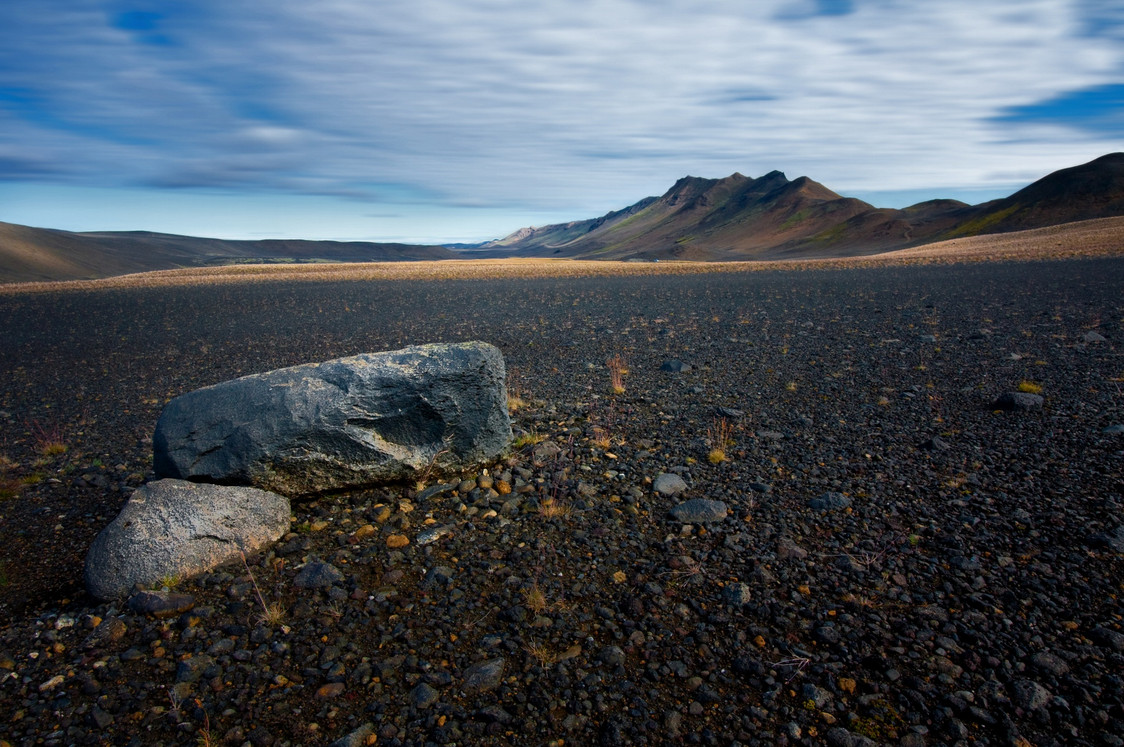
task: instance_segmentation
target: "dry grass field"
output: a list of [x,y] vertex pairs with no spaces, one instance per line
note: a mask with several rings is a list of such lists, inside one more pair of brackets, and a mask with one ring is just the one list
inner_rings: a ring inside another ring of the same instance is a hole
[[0,285],[0,293],[38,291],[202,285],[251,282],[404,280],[483,279],[569,277],[600,277],[636,275],[669,275],[724,272],[748,272],[784,269],[833,269],[855,266],[1049,259],[1124,255],[1124,218],[1105,218],[1013,233],[970,237],[862,257],[714,263],[688,262],[634,262],[534,259],[451,260],[412,262],[241,265],[209,268],[193,268],[140,273],[93,280]]

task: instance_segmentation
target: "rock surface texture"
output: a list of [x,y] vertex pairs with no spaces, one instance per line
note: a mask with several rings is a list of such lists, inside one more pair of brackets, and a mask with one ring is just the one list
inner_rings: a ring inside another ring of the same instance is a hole
[[255,488],[207,485],[169,479],[151,483],[135,491],[114,521],[96,537],[87,555],[85,566],[85,584],[92,596],[107,600],[124,596],[137,584],[150,587],[166,577],[186,578],[208,570],[237,558],[240,552],[250,553],[282,536],[290,526],[290,504],[285,497]]
[[171,400],[162,413],[154,434],[154,465],[157,476],[227,484],[250,485],[290,495],[320,493],[407,479],[432,466],[456,470],[469,467],[499,454],[512,440],[507,408],[504,359],[497,348],[482,342],[415,346],[392,352],[359,355],[252,375],[191,392]]

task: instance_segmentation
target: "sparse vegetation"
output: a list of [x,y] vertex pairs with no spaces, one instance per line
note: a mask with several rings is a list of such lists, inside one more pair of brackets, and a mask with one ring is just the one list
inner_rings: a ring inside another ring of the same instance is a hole
[[515,438],[512,443],[512,448],[517,450],[540,443],[545,440],[546,436],[532,431],[520,435]]
[[529,587],[523,589],[522,595],[526,606],[535,614],[540,616],[548,607],[546,597],[536,579]]
[[707,456],[708,463],[718,464],[727,460],[726,449],[733,445],[733,426],[724,418],[717,418],[708,429],[707,443],[711,446]]
[[623,380],[624,375],[628,373],[627,367],[621,354],[617,354],[605,362],[610,374],[610,379],[611,391],[615,394],[622,394],[625,390]]
[[1022,380],[1016,387],[1017,391],[1025,393],[1035,394],[1038,395],[1043,391],[1043,386],[1028,380]]
[[549,519],[558,518],[567,518],[572,512],[572,506],[568,503],[551,497],[543,500],[539,505],[538,513],[542,516]]
[[29,426],[36,452],[45,457],[57,456],[66,453],[68,449],[59,427],[53,424],[47,425],[39,421],[30,421]]
[[281,623],[284,618],[285,612],[284,606],[278,602],[266,603],[254,575],[249,566],[244,552],[240,551],[241,560],[248,574],[254,589],[255,595],[263,611],[258,621],[270,627],[273,627]]

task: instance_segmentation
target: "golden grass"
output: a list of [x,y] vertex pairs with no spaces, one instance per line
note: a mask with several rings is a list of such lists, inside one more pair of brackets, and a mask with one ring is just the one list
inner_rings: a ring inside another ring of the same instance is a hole
[[296,265],[242,265],[147,272],[92,280],[0,284],[0,293],[37,292],[115,288],[155,287],[297,281],[320,282],[380,280],[484,280],[518,278],[689,275],[708,273],[739,273],[787,269],[836,269],[861,266],[1053,259],[1124,255],[1124,218],[1104,218],[1012,233],[963,238],[867,256],[839,258],[711,262],[663,261],[659,263],[547,259],[503,259],[368,263],[339,263]]

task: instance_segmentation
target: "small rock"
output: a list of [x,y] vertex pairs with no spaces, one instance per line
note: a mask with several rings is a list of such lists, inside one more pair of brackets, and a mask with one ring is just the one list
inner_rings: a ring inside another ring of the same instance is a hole
[[1057,677],[1061,677],[1069,672],[1069,667],[1064,660],[1052,653],[1048,652],[1039,652],[1031,657],[1031,663],[1038,669]]
[[669,473],[660,473],[655,479],[653,483],[653,489],[659,494],[670,497],[677,495],[687,490],[687,485],[683,478],[678,475]]
[[397,549],[410,545],[410,539],[404,535],[398,534],[392,534],[387,537],[386,544],[389,549]]
[[1095,642],[1104,647],[1110,648],[1119,653],[1124,652],[1124,634],[1110,629],[1103,626],[1099,626],[1090,631],[1090,638]]
[[329,699],[337,697],[343,693],[346,687],[344,683],[327,683],[318,688],[316,692],[316,697],[320,699]]
[[1101,343],[1106,341],[1106,337],[1093,330],[1088,330],[1082,337],[1082,341],[1086,343]]
[[554,441],[543,441],[532,448],[532,461],[537,466],[543,466],[552,460],[560,456],[562,450]]
[[1094,549],[1103,549],[1117,552],[1124,553],[1124,525],[1119,525],[1115,529],[1108,531],[1095,533],[1089,536],[1087,540],[1087,544]]
[[691,366],[677,359],[672,359],[661,364],[660,369],[661,371],[677,373],[683,373],[691,370]]
[[343,573],[331,565],[320,560],[313,560],[306,564],[296,576],[293,583],[297,588],[312,589],[319,589],[328,588],[344,579]]
[[420,547],[434,542],[452,533],[454,529],[454,525],[442,525],[428,528],[419,533],[416,539],[416,542]]
[[195,600],[193,596],[181,593],[154,591],[140,591],[130,597],[127,603],[128,608],[135,612],[157,618],[165,618],[181,614],[193,608],[195,604]]
[[687,524],[699,524],[723,521],[727,515],[727,505],[721,501],[697,498],[685,502],[671,509],[670,514],[677,521]]
[[838,492],[828,492],[808,501],[808,507],[814,510],[824,512],[843,509],[851,506],[852,500],[847,496]]
[[920,448],[931,451],[943,451],[949,449],[949,444],[938,436],[934,436],[921,444]]
[[725,602],[730,605],[736,607],[740,607],[749,603],[752,599],[749,585],[740,582],[726,585],[722,591],[722,595]]
[[778,540],[777,547],[777,555],[778,559],[803,559],[808,557],[808,551],[795,544],[790,538],[783,537]]
[[214,664],[214,660],[210,655],[200,654],[180,661],[177,666],[176,670],[175,681],[178,683],[184,682],[191,683],[197,682],[203,675],[204,671]]
[[1101,430],[1102,434],[1115,435],[1120,434],[1124,434],[1124,424],[1113,424]]
[[430,707],[439,700],[440,694],[432,687],[424,682],[419,684],[410,692],[408,697],[411,705],[418,709],[422,709]]
[[1016,681],[1013,686],[1013,702],[1019,707],[1027,711],[1033,711],[1044,707],[1050,703],[1053,697],[1047,689],[1038,683],[1031,680],[1023,679]]
[[122,639],[128,630],[126,624],[119,617],[108,617],[95,627],[85,640],[82,647],[89,649],[103,646]]
[[470,694],[486,692],[495,689],[501,682],[506,663],[504,658],[495,658],[472,665],[464,672],[464,690]]
[[990,409],[1015,412],[1025,412],[1043,407],[1044,399],[1041,395],[1024,392],[1006,392],[991,403]]
[[375,736],[375,731],[373,723],[365,723],[357,729],[331,743],[328,747],[366,747],[366,745],[371,744],[371,738]]

